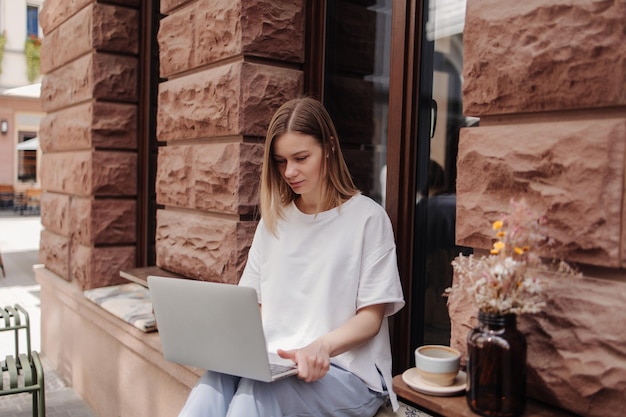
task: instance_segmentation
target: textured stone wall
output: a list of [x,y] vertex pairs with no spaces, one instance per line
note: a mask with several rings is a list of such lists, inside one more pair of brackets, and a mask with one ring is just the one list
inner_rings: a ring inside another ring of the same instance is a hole
[[256,224],[256,211],[265,131],[273,113],[284,101],[302,94],[303,76],[300,66],[304,59],[304,1],[199,0],[193,1],[162,0],[161,7],[162,19],[158,35],[161,82],[158,95],[157,136],[159,141],[156,187],[158,209],[156,231],[156,258],[158,266],[196,279],[237,283],[243,269]]
[[[157,136],[159,143],[156,192],[160,211],[157,220],[157,265],[195,278],[237,282],[255,226],[263,137],[271,115],[284,101],[302,94],[304,50],[304,1],[197,0],[193,1],[162,1],[158,40],[161,78],[158,95]],[[137,182],[137,136],[139,1],[73,1],[49,0],[40,15],[45,36],[42,51],[42,105],[47,114],[41,125],[41,175],[43,179],[41,260],[50,270],[85,289],[118,283],[120,269],[134,267]],[[221,244],[197,244],[196,238]],[[176,222],[175,234],[171,234],[171,222]],[[224,231],[230,231],[226,240],[221,237]],[[191,227],[190,233],[179,233]],[[209,234],[198,234],[196,228]]]
[[136,177],[137,173],[137,106],[139,1],[108,2],[48,0],[41,12],[40,21],[44,34],[41,56],[41,68],[44,75],[41,94],[42,106],[47,115],[42,122],[39,134],[43,154],[41,165],[42,189],[42,223],[45,229],[41,236],[40,259],[51,271],[85,289],[109,285],[120,281],[118,270],[135,266]]
[[[535,397],[585,416],[621,416],[626,395],[626,315],[623,310],[626,291],[626,255],[624,193],[626,121],[626,33],[623,29],[626,18],[626,1],[550,1],[477,0],[468,2],[464,37],[465,49],[463,100],[465,116],[480,116],[480,127],[462,129],[459,148],[457,191],[457,242],[461,245],[485,249],[491,246],[491,223],[507,211],[509,199],[523,197],[540,212],[547,214],[546,233],[556,240],[560,254],[568,261],[578,264],[587,277],[580,279],[546,276],[547,307],[541,314],[521,317],[519,323],[529,341],[529,394]],[[448,302],[453,325],[452,344],[464,351],[466,334],[475,322],[476,311],[463,298],[453,297]]]

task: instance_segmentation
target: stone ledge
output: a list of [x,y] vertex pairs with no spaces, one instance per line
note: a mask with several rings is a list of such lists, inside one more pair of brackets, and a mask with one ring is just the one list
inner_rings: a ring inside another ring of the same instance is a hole
[[[171,363],[163,358],[158,333],[145,333],[112,315],[86,299],[78,288],[44,267],[35,267],[35,278],[41,286],[42,336],[42,352],[57,371],[75,390],[100,417],[115,417],[121,415],[131,415],[137,417],[167,417],[177,414],[182,407],[190,390],[202,374],[201,370]],[[154,397],[153,392],[160,392]]]
[[[80,290],[42,266],[35,267],[35,276],[42,290],[42,348],[49,362],[100,417],[115,417],[121,415],[131,415],[137,417],[167,417],[177,414],[182,407],[190,391],[204,371],[200,369],[179,365],[167,361],[163,358],[159,333],[145,333],[111,314],[85,298]],[[379,409],[376,417],[397,417],[408,415],[432,417],[404,403],[395,414],[388,404]],[[135,280],[156,273],[172,277],[181,276],[157,267],[127,269],[119,274],[124,277],[131,277]],[[86,337],[75,337],[67,336],[81,330],[82,335],[95,330],[100,335],[96,341]],[[48,324],[53,321],[59,309],[65,325],[56,327]],[[115,357],[117,366],[107,366],[110,362],[102,359]],[[87,345],[90,341],[95,350],[84,349],[82,342]],[[75,322],[70,315],[81,320],[80,326],[74,326]],[[112,350],[108,347],[112,343],[121,349]],[[161,393],[157,398],[149,394],[157,391]],[[118,385],[111,386],[111,381],[117,381]],[[150,375],[157,371],[156,379]]]

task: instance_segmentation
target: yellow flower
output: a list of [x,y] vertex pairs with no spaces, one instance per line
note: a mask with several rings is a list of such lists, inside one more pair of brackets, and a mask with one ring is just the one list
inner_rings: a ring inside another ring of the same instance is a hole
[[493,230],[499,230],[501,229],[503,225],[503,221],[502,220],[498,220],[494,222],[492,228],[493,226]]
[[490,253],[494,255],[498,254],[505,246],[505,243],[501,241],[498,241],[493,244],[493,248],[491,249]]
[[503,231],[499,231],[496,235],[497,237],[501,239],[505,237],[506,233]]
[[522,255],[524,253],[524,249],[517,247],[516,248],[515,246],[514,251],[517,255]]

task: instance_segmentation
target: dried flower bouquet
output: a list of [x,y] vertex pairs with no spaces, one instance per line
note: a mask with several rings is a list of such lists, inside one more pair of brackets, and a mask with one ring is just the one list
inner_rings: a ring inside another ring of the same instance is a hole
[[549,263],[542,260],[536,253],[537,248],[549,249],[553,242],[542,233],[542,227],[545,223],[545,218],[536,215],[530,208],[524,199],[518,201],[510,200],[510,211],[504,218],[493,223],[496,240],[489,255],[480,257],[459,255],[452,263],[457,279],[455,284],[446,290],[447,292],[462,291],[469,295],[479,311],[492,314],[507,314],[538,313],[545,304],[543,300],[541,280],[536,276],[542,271],[554,271],[567,274],[578,274],[571,266],[562,261]]

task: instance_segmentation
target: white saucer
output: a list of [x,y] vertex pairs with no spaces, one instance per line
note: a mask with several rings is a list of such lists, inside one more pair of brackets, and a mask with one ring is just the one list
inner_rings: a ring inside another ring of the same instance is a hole
[[453,384],[449,386],[439,386],[431,384],[423,380],[417,371],[417,368],[410,368],[403,373],[402,376],[403,381],[411,388],[422,393],[435,396],[450,396],[462,392],[466,389],[466,373],[462,371],[459,372]]

